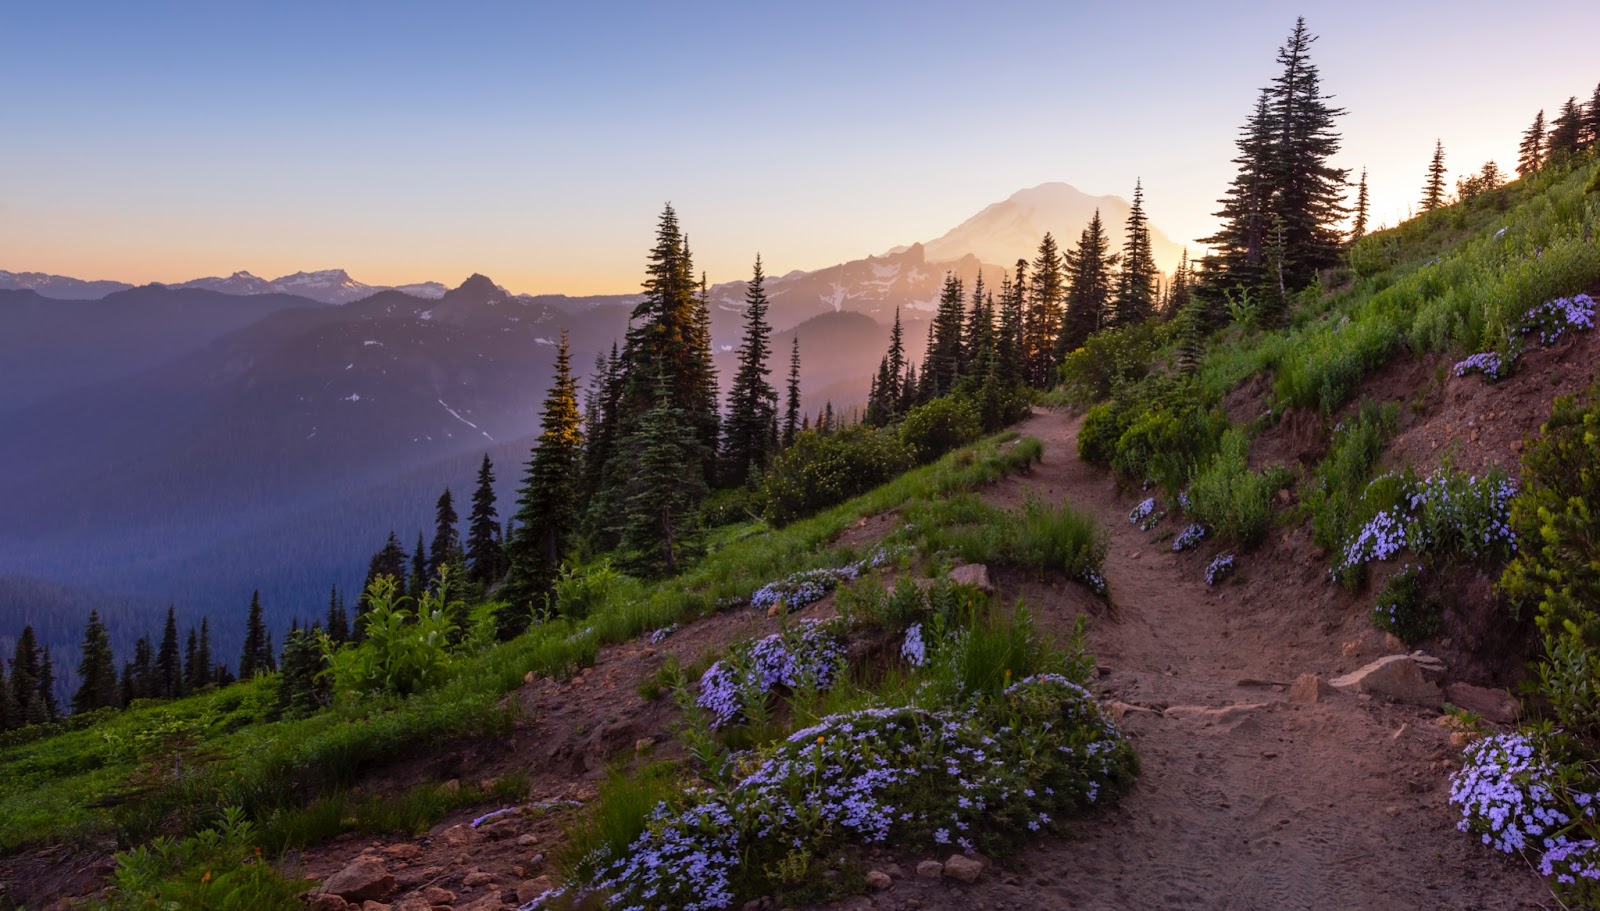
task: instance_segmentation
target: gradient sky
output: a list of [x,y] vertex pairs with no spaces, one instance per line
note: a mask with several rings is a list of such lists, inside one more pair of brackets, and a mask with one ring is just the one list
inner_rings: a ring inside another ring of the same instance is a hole
[[1415,203],[1436,136],[1444,141],[1452,175],[1492,158],[1512,168],[1517,137],[1541,106],[1551,113],[1570,94],[1586,100],[1600,76],[1600,4],[1585,0],[1535,4],[1275,3],[758,3],[99,3],[5,1],[0,17],[0,269],[167,282],[246,269],[262,276],[340,266],[367,283],[448,282],[482,271],[515,291],[585,293],[635,291],[661,204],[672,200],[713,283],[743,277],[759,249],[770,273],[817,268],[942,234],[986,205],[1039,182],[1062,179],[1090,193],[1127,195],[1142,177],[1152,221],[1181,243],[1209,233],[1216,200],[1232,175],[1233,141],[1297,13],[1307,15],[1325,88],[1347,109],[1340,165],[1370,169],[1375,221],[1394,223]]

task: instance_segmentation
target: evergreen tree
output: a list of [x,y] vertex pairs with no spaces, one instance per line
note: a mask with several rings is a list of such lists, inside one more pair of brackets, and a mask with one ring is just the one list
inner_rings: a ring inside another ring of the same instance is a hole
[[384,546],[372,558],[362,586],[362,595],[358,603],[357,614],[357,636],[360,637],[360,616],[366,612],[366,593],[374,580],[381,576],[389,576],[396,581],[395,601],[406,597],[407,557],[395,532],[391,530]]
[[1364,168],[1360,178],[1352,228],[1350,238],[1353,243],[1367,234],[1370,203],[1366,169]]
[[40,692],[42,664],[40,648],[32,626],[26,625],[17,640],[11,665],[10,690],[15,707],[15,722],[17,727],[47,722],[50,716]]
[[155,695],[159,698],[170,699],[181,697],[184,693],[182,667],[179,649],[178,630],[173,606],[169,606],[162,637],[155,661],[155,679],[156,691]]
[[1584,115],[1574,95],[1563,104],[1561,112],[1551,123],[1551,127],[1547,140],[1547,160],[1561,160],[1576,154],[1582,146],[1584,127]]
[[1586,150],[1594,149],[1600,146],[1600,84],[1597,85],[1586,108],[1583,123],[1581,147]]
[[744,335],[738,351],[738,367],[729,396],[729,414],[725,425],[723,447],[724,480],[729,486],[746,483],[757,476],[774,453],[778,442],[773,435],[777,420],[778,394],[768,379],[771,328],[767,321],[768,301],[765,293],[762,263],[759,254],[754,264],[752,280],[747,284]]
[[1111,270],[1118,260],[1117,256],[1109,253],[1109,241],[1098,208],[1081,235],[1077,247],[1067,253],[1066,264],[1069,285],[1065,317],[1055,344],[1058,358],[1081,347],[1090,335],[1104,326],[1107,313],[1112,304],[1112,281]]
[[994,364],[996,353],[993,294],[985,288],[981,270],[974,285],[962,341],[963,362],[961,371],[964,385],[970,386],[987,382]]
[[1517,167],[1518,175],[1524,177],[1535,173],[1542,168],[1546,157],[1546,128],[1544,111],[1540,110],[1530,127],[1523,133],[1519,148],[1519,155]]
[[209,639],[209,627],[208,618],[203,616],[199,633],[199,640],[196,656],[196,667],[193,677],[194,681],[190,687],[191,691],[198,690],[215,681],[216,676],[212,664],[212,651]]
[[1175,269],[1162,306],[1162,316],[1167,319],[1174,319],[1188,307],[1192,297],[1190,285],[1191,280],[1188,262],[1187,249],[1185,248]]
[[462,562],[462,552],[460,538],[457,526],[459,519],[453,504],[452,492],[447,487],[436,502],[436,528],[429,552],[429,580],[439,577],[441,568],[448,566],[457,567]]
[[420,598],[429,587],[430,580],[427,556],[425,549],[423,533],[419,531],[415,547],[411,559],[408,580],[408,589],[412,598]]
[[[1149,319],[1154,310],[1158,272],[1153,257],[1148,221],[1143,211],[1142,194],[1142,182],[1136,181],[1136,187],[1126,226],[1126,234],[1109,322],[1112,327],[1132,325]],[[1071,258],[1069,253],[1069,275],[1072,269]]]
[[336,586],[330,589],[330,599],[327,616],[325,622],[325,631],[330,641],[336,645],[349,641],[350,637],[349,619]]
[[8,731],[19,725],[16,706],[11,693],[9,680],[4,671],[4,660],[0,658],[0,732]]
[[54,681],[52,657],[48,648],[40,648],[40,673],[38,685],[38,699],[43,709],[45,721],[54,721],[61,715],[54,693]]
[[782,446],[787,447],[793,444],[799,428],[800,408],[800,351],[797,335],[792,340],[790,368],[787,385],[787,397],[782,436]]
[[[549,593],[577,526],[577,506],[583,461],[582,427],[576,399],[576,383],[571,373],[567,334],[563,331],[557,351],[555,380],[546,395],[541,416],[541,434],[528,464],[524,483],[519,493],[516,537],[509,542],[508,553],[511,564],[508,582],[512,598],[520,604],[529,604]],[[699,471],[694,451],[679,466]],[[503,634],[520,633],[505,627]]]
[[[265,625],[258,590],[252,594],[247,623],[247,630],[239,663],[239,677],[246,680],[255,676],[269,672],[274,662],[270,641]],[[138,673],[137,668],[138,660],[136,655],[135,666],[136,690]]]
[[1441,141],[1436,141],[1436,147],[1428,169],[1421,202],[1422,212],[1430,212],[1446,204],[1445,193],[1445,177],[1444,154]]
[[627,440],[627,449],[637,455],[625,502],[624,549],[633,553],[646,569],[677,573],[680,536],[685,532],[694,507],[705,494],[704,478],[700,473],[683,469],[693,463],[692,456],[698,444],[693,434],[693,428],[673,400],[671,384],[664,371],[658,383],[656,405],[646,413],[638,428]]
[[331,689],[323,672],[327,659],[314,634],[306,630],[293,629],[286,638],[283,651],[282,670],[278,691],[277,711],[285,718],[299,718],[311,715],[331,701]]
[[125,707],[131,704],[137,697],[133,680],[133,666],[131,661],[124,661],[121,672],[118,688],[119,705]]
[[1218,232],[1202,241],[1213,249],[1207,258],[1201,289],[1202,295],[1216,300],[1261,286],[1265,275],[1265,257],[1274,198],[1272,163],[1275,129],[1270,110],[1271,90],[1263,89],[1236,145],[1240,155],[1232,160],[1240,168],[1215,215],[1224,222]]
[[[495,477],[491,460],[486,452],[479,469],[468,525],[468,538],[466,549],[468,568],[467,578],[486,589],[498,582],[505,574],[505,557],[499,531],[499,520],[494,489]],[[329,635],[333,633],[330,622]]]
[[1019,259],[1016,263],[1016,277],[1014,281],[1007,277],[1002,280],[1000,313],[996,342],[997,370],[996,375],[1000,382],[1008,387],[1024,381],[1026,369],[1022,359],[1024,301],[1026,293],[1027,260]]
[[77,672],[81,684],[71,700],[71,708],[74,713],[85,713],[119,704],[117,673],[108,633],[97,612],[91,609],[81,650],[81,657]]
[[[605,524],[597,511],[603,504],[605,470],[620,433],[623,381],[622,366],[616,343],[614,341],[610,353],[605,362],[604,373],[590,378],[591,389],[599,389],[590,396],[597,400],[585,416],[585,459],[582,489],[590,499],[591,514],[587,524],[598,529]],[[507,544],[514,539],[507,517],[508,528],[501,541]],[[502,576],[509,565],[509,558],[502,555]]]
[[932,398],[951,392],[959,378],[963,356],[962,339],[965,300],[962,280],[953,273],[947,273],[931,328],[931,337],[923,368],[924,383],[931,384],[931,392],[925,398]]
[[[1065,262],[1051,233],[1047,232],[1042,239],[1032,267],[1032,279],[1028,286],[1028,305],[1024,317],[1024,347],[1028,381],[1037,388],[1044,388],[1052,383],[1059,337],[1062,330],[1067,286],[1064,273]],[[928,372],[924,364],[924,378]]]
[[892,411],[888,419],[893,420],[900,412],[899,405],[902,394],[900,385],[907,363],[902,323],[899,309],[897,305],[891,331],[890,344],[886,358],[888,385],[880,391]]
[[[182,672],[185,692],[192,693],[199,688],[195,681],[199,666],[198,659],[198,636],[196,628],[191,626],[187,633]],[[115,670],[113,666],[113,678]]]
[[154,668],[154,658],[155,650],[147,634],[136,640],[132,668],[132,699],[146,699],[153,698],[157,691],[156,678]]

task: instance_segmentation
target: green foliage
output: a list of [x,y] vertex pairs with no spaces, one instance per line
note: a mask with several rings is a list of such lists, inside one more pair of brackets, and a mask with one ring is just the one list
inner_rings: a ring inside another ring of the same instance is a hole
[[[1194,472],[1213,452],[1228,423],[1221,413],[1207,404],[1192,382],[1181,381],[1153,390],[1154,395],[1130,398],[1122,406],[1133,411],[1116,443],[1109,465],[1121,475],[1131,480],[1159,485],[1172,495],[1185,486]],[[1080,454],[1086,445],[1080,437]]]
[[255,845],[255,828],[238,807],[225,809],[220,825],[183,839],[155,838],[149,844],[116,855],[111,890],[104,907],[118,911],[164,911],[177,908],[199,911],[292,911],[303,906],[298,896],[310,883],[283,878]]
[[1069,403],[1085,405],[1104,400],[1122,387],[1142,379],[1149,374],[1153,360],[1163,344],[1168,333],[1164,324],[1146,321],[1131,325],[1095,333],[1079,348],[1066,354],[1059,369],[1062,390]]
[[972,442],[980,436],[983,429],[978,410],[970,400],[963,396],[947,395],[911,409],[905,416],[900,426],[901,441],[911,452],[918,462],[926,463],[958,447]]
[[827,436],[814,432],[799,433],[793,444],[772,460],[765,479],[766,519],[779,524],[785,524],[863,493],[905,471],[915,462],[912,450],[904,444],[897,431],[872,429],[858,426]]
[[564,830],[565,837],[555,860],[570,878],[588,878],[597,872],[594,866],[598,858],[621,856],[646,829],[652,813],[658,805],[676,794],[681,789],[681,773],[677,763],[658,762],[631,769],[624,766],[609,766],[599,788],[598,799],[590,804],[589,809]]
[[616,569],[609,559],[603,558],[595,562],[579,566],[564,566],[555,585],[555,607],[560,616],[575,620],[581,620],[606,609],[622,599],[639,596],[643,590],[637,581]]
[[912,503],[902,510],[908,524],[884,540],[888,546],[915,543],[929,557],[958,557],[966,563],[997,563],[1029,568],[1040,574],[1062,573],[1069,579],[1083,579],[1086,573],[1101,571],[1110,538],[1091,513],[1078,511],[1069,504],[1050,505],[1029,496],[1020,514],[991,506],[973,495]]
[[1537,609],[1536,619],[1547,649],[1540,667],[1541,683],[1560,725],[1594,742],[1600,742],[1600,604],[1600,389],[1598,385],[1582,398],[1559,398],[1539,437],[1523,457],[1522,491],[1512,502],[1511,523],[1524,546],[1502,575],[1499,585],[1518,607]]
[[1013,559],[1041,573],[1060,571],[1070,579],[1082,578],[1088,572],[1099,572],[1109,547],[1109,536],[1091,513],[1077,511],[1069,504],[1048,505],[1030,496],[1025,503],[1020,523],[1014,523],[1015,537],[1009,548]]
[[[365,594],[368,609],[363,616],[365,637],[358,645],[342,648],[328,647],[328,658],[338,690],[342,693],[411,695],[437,685],[445,678],[450,660],[449,642],[459,628],[449,608],[459,602],[448,602],[448,573],[415,602],[408,598],[394,599],[395,580],[385,575],[374,581]],[[415,610],[406,607],[414,602]]]
[[1358,413],[1335,431],[1329,451],[1317,466],[1302,496],[1311,514],[1313,539],[1317,545],[1330,550],[1341,546],[1357,527],[1357,506],[1373,472],[1379,463],[1386,442],[1396,429],[1398,408],[1393,402],[1381,404],[1368,400],[1363,402]]
[[1218,452],[1195,477],[1190,491],[1191,511],[1195,518],[1225,539],[1249,547],[1259,543],[1271,522],[1271,500],[1274,493],[1288,483],[1288,472],[1280,466],[1264,472],[1248,470],[1249,439],[1242,430],[1234,428],[1223,434]]
[[1392,576],[1376,595],[1372,615],[1373,625],[1379,629],[1392,633],[1408,645],[1414,646],[1434,633],[1438,627],[1441,606],[1425,593],[1422,569],[1415,566],[1406,566]]
[[420,836],[449,813],[461,808],[523,799],[527,792],[526,777],[519,773],[500,778],[485,787],[463,782],[458,786],[437,782],[424,783],[392,796],[373,795],[360,799],[342,790],[311,801],[303,807],[285,807],[269,813],[255,841],[266,850],[275,854],[319,844],[347,832],[369,835]]

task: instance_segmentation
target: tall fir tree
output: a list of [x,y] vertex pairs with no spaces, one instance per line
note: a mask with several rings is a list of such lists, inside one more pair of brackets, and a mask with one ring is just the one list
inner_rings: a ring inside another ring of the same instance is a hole
[[[550,592],[577,527],[579,494],[583,465],[583,430],[577,402],[576,382],[571,372],[567,333],[563,331],[557,350],[554,380],[546,395],[541,414],[541,433],[530,457],[515,516],[517,531],[507,549],[511,565],[507,583],[510,596],[520,604],[534,603]],[[699,463],[692,456],[679,467],[699,471]],[[503,627],[502,633],[521,632]]]
[[1597,84],[1584,113],[1581,145],[1584,150],[1589,150],[1600,148],[1600,84]]
[[430,580],[438,577],[444,566],[459,567],[463,558],[458,526],[459,518],[454,506],[452,493],[447,487],[436,502],[435,521],[435,534],[429,547],[429,576]]
[[0,732],[9,731],[20,724],[17,714],[17,709],[11,693],[9,680],[5,672],[5,661],[0,657]]
[[729,395],[728,416],[724,426],[723,455],[723,480],[728,487],[749,483],[758,477],[777,448],[776,430],[777,426],[778,394],[768,378],[771,328],[767,320],[768,305],[761,259],[758,254],[745,294],[744,334],[738,350],[738,366]]
[[184,684],[179,646],[179,636],[173,607],[169,606],[161,640],[156,656],[155,675],[156,695],[160,698],[169,699],[178,698],[184,694]]
[[155,649],[148,635],[143,635],[135,643],[132,670],[132,699],[149,699],[156,697],[157,687],[154,666]]
[[[248,680],[260,674],[269,673],[275,660],[266,628],[258,590],[253,593],[249,609],[246,633],[239,663],[239,679]],[[137,667],[138,661],[136,656],[135,666],[136,690],[138,673]]]
[[40,692],[42,664],[40,647],[32,625],[26,625],[17,640],[11,664],[10,689],[16,713],[16,726],[22,726],[43,723],[49,720],[49,713]]
[[962,375],[965,387],[986,383],[990,378],[996,355],[993,294],[985,286],[981,270],[975,282],[965,323],[962,344]]
[[1090,335],[1103,327],[1113,299],[1112,270],[1119,257],[1109,252],[1110,243],[1098,208],[1080,236],[1077,246],[1068,252],[1066,259],[1068,286],[1065,317],[1055,343],[1059,358],[1083,346]]
[[[1038,388],[1048,387],[1053,381],[1058,343],[1064,321],[1067,284],[1064,270],[1065,261],[1052,234],[1047,232],[1042,239],[1031,268],[1031,278],[1027,288],[1027,309],[1024,315],[1024,345],[1029,383]],[[928,371],[925,363],[924,374]]]
[[1370,205],[1369,193],[1367,179],[1367,170],[1363,168],[1358,186],[1358,190],[1350,238],[1352,242],[1360,239],[1367,234]]
[[1215,214],[1223,222],[1218,232],[1201,241],[1213,250],[1206,259],[1200,291],[1203,296],[1217,301],[1237,293],[1247,293],[1264,283],[1266,250],[1274,202],[1273,163],[1275,128],[1270,109],[1271,90],[1262,89],[1254,110],[1236,141],[1238,171]]
[[299,718],[311,715],[331,701],[331,688],[323,672],[327,660],[313,633],[308,630],[292,629],[286,638],[282,656],[280,681],[278,689],[277,710],[284,718]]
[[787,395],[782,433],[782,446],[787,447],[793,444],[799,429],[800,411],[800,350],[798,336],[792,338],[791,358],[786,390]]
[[1530,126],[1523,134],[1519,145],[1517,171],[1519,176],[1525,177],[1535,173],[1542,168],[1546,158],[1546,133],[1545,112],[1541,109]]
[[1550,131],[1547,138],[1547,159],[1552,160],[1563,160],[1577,154],[1581,149],[1584,130],[1584,115],[1574,95],[1563,104],[1561,111],[1551,122]]
[[1192,297],[1188,256],[1185,248],[1174,270],[1171,281],[1168,285],[1161,313],[1162,317],[1169,320],[1174,319],[1188,306]]
[[1023,318],[1026,283],[1027,261],[1019,258],[1016,263],[1016,276],[1014,280],[1008,276],[1002,280],[1001,301],[996,341],[997,377],[1001,383],[1008,387],[1024,381],[1026,373],[1023,357]]
[[[1113,327],[1133,325],[1151,318],[1155,308],[1156,288],[1159,273],[1154,261],[1148,221],[1143,208],[1142,180],[1137,182],[1126,225],[1125,240],[1108,322]],[[1072,268],[1069,259],[1069,275]]]
[[49,648],[41,648],[40,661],[40,676],[38,686],[38,697],[43,709],[46,721],[54,721],[61,715],[54,693],[54,684],[53,661]]
[[890,344],[886,357],[886,371],[889,384],[881,391],[885,401],[889,403],[893,413],[888,416],[891,420],[899,414],[899,403],[902,396],[901,383],[907,362],[903,328],[899,307],[897,305],[890,335]]
[[394,596],[395,600],[406,597],[407,563],[407,556],[395,532],[391,530],[384,545],[370,560],[368,570],[363,582],[362,593],[357,609],[357,629],[361,628],[359,618],[367,609],[366,594],[373,581],[381,576],[388,576],[394,579],[397,587]]
[[324,624],[325,632],[331,642],[336,645],[346,643],[350,638],[350,631],[349,620],[342,597],[336,586],[330,588],[330,599],[327,613]]
[[467,518],[467,579],[487,589],[505,576],[505,549],[500,540],[500,512],[495,506],[494,483],[494,463],[489,460],[489,453],[483,453],[483,463],[478,466],[478,486],[472,491],[472,512]]
[[216,677],[215,670],[212,663],[212,651],[210,642],[208,617],[202,616],[194,670],[190,675],[190,691],[196,691],[214,682]]
[[1446,204],[1446,186],[1445,179],[1446,169],[1444,163],[1445,158],[1441,140],[1436,140],[1436,147],[1429,165],[1425,182],[1420,206],[1423,212],[1430,212]]
[[429,568],[423,533],[419,531],[410,562],[407,587],[411,598],[420,599],[425,591],[430,587],[431,577],[429,573]]
[[[612,505],[603,502],[605,471],[620,433],[623,381],[622,364],[617,345],[614,341],[601,373],[590,379],[591,388],[598,390],[590,395],[596,400],[590,411],[585,412],[585,457],[582,489],[588,495],[591,513],[587,520],[590,527],[599,528],[605,524],[598,511],[601,507]],[[514,537],[508,529],[501,540],[507,545]],[[507,556],[504,566],[510,566]]]
[[962,280],[952,272],[946,275],[931,328],[931,336],[923,368],[923,380],[932,387],[926,398],[937,397],[953,390],[960,375],[963,357],[962,343],[965,298]]
[[110,651],[110,638],[97,610],[91,610],[88,625],[83,628],[83,646],[78,659],[78,690],[72,697],[72,712],[90,712],[96,709],[116,708],[121,699],[117,689],[117,661]]
[[198,664],[198,634],[195,627],[190,626],[187,632],[182,671],[185,691],[191,694],[198,688],[195,684],[195,675]]
[[698,445],[692,427],[673,400],[671,384],[664,370],[658,384],[656,405],[645,414],[636,431],[627,438],[628,449],[636,454],[634,468],[625,491],[623,549],[635,555],[642,569],[673,574],[679,569],[680,539],[687,530],[695,506],[705,494],[704,475],[684,467],[693,464],[692,455]]

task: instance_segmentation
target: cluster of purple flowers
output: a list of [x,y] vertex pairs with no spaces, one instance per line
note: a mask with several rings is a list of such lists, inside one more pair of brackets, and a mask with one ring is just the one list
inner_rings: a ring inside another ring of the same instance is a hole
[[1559,340],[1568,330],[1585,331],[1594,328],[1595,312],[1595,302],[1589,295],[1580,293],[1570,298],[1559,298],[1542,303],[1527,312],[1518,331],[1525,335],[1537,332],[1542,345],[1548,346]]
[[783,632],[737,646],[724,658],[710,666],[700,679],[697,703],[712,716],[713,727],[721,727],[741,717],[746,699],[762,698],[776,687],[830,689],[845,659],[844,646],[832,622],[806,620]]
[[470,824],[470,828],[476,829],[485,823],[494,819],[504,816],[519,813],[520,807],[507,807],[498,810],[492,811],[476,818]]
[[[1510,500],[1517,494],[1515,483],[1502,477],[1479,478],[1442,470],[1420,480],[1402,476],[1399,496],[1392,506],[1375,514],[1347,544],[1341,561],[1333,570],[1335,578],[1343,578],[1374,561],[1387,561],[1405,549],[1420,555],[1443,549],[1464,560],[1507,554],[1516,550],[1516,537],[1509,523]],[[1390,483],[1395,474],[1376,479],[1373,484]]]
[[650,637],[651,644],[660,644],[679,630],[679,624],[673,623],[653,631]]
[[900,651],[901,656],[913,667],[924,667],[928,661],[926,645],[923,639],[921,622],[912,624],[907,630],[906,635]]
[[1492,351],[1488,351],[1471,355],[1466,359],[1455,364],[1453,370],[1454,376],[1463,377],[1473,373],[1482,373],[1488,380],[1495,381],[1503,378],[1504,364],[1499,353]]
[[1183,529],[1174,539],[1172,546],[1173,552],[1181,552],[1194,546],[1206,537],[1206,529],[1202,524],[1192,523]]
[[1145,499],[1130,511],[1128,518],[1130,524],[1137,525],[1142,531],[1147,531],[1154,527],[1165,515],[1165,511],[1158,509],[1156,500],[1153,496]]
[[1516,732],[1484,737],[1467,748],[1462,769],[1452,777],[1449,801],[1463,812],[1457,829],[1480,837],[1484,844],[1502,852],[1538,854],[1541,874],[1567,886],[1580,880],[1600,881],[1600,851],[1594,838],[1577,836],[1596,833],[1595,813],[1600,794],[1565,783],[1555,762],[1549,757],[1539,736]]
[[1132,749],[1084,688],[1058,675],[1038,675],[1013,683],[1002,699],[938,710],[913,707],[874,708],[833,715],[748,757],[739,767],[750,771],[724,791],[697,790],[657,808],[646,830],[621,857],[595,856],[593,879],[546,893],[523,907],[528,911],[544,908],[555,898],[605,897],[606,904],[622,908],[722,909],[735,903],[731,875],[737,863],[760,864],[796,850],[819,855],[842,843],[869,845],[894,841],[951,844],[971,853],[990,827],[1036,828],[1052,823],[1053,815],[1094,804],[1099,796],[1127,784]]
[[1205,579],[1208,586],[1213,586],[1232,573],[1235,567],[1235,556],[1230,554],[1216,556],[1208,565],[1205,571]]
[[1107,584],[1105,578],[1099,571],[1086,568],[1080,573],[1079,578],[1091,591],[1098,595],[1104,596],[1107,591]]

